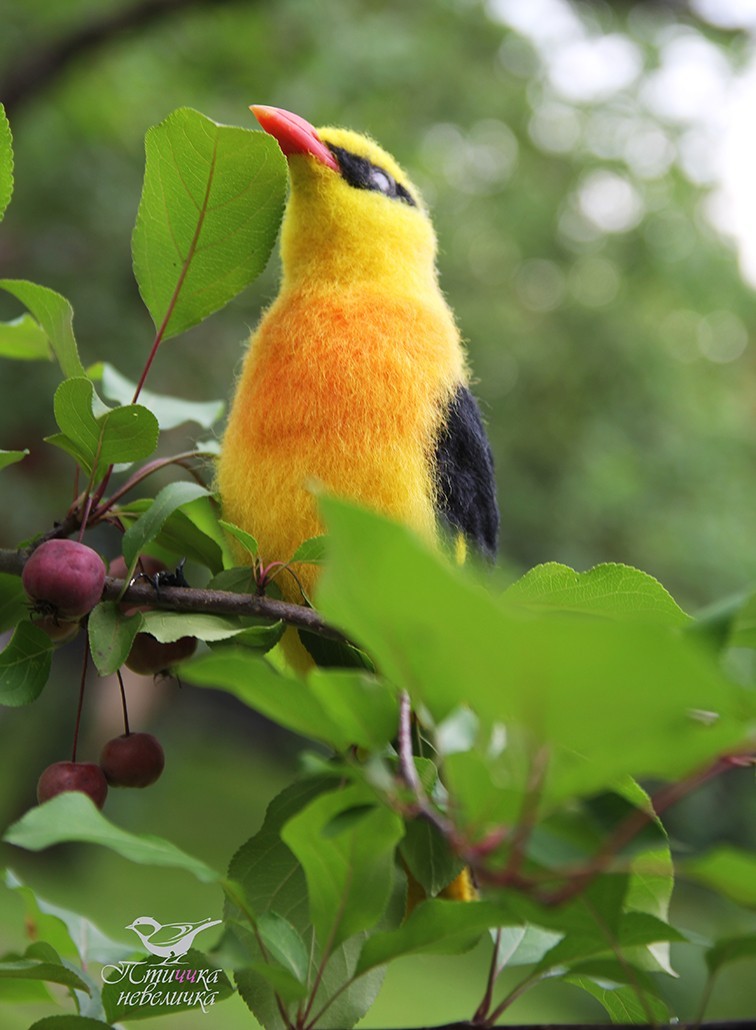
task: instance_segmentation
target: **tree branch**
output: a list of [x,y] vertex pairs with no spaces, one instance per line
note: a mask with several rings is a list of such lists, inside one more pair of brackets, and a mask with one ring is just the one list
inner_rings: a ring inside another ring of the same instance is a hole
[[[343,642],[347,639],[340,631],[329,625],[315,609],[258,595],[185,587],[161,586],[158,592],[150,582],[135,582],[127,587],[124,580],[106,577],[101,600],[122,600],[135,605],[144,605],[157,609],[181,612],[260,617],[283,621],[289,625],[307,630],[327,638]],[[29,552],[0,548],[0,572],[21,575]]]
[[126,31],[146,29],[154,22],[171,14],[191,7],[217,5],[220,0],[141,0],[134,4],[114,12],[110,12],[74,28],[66,34],[21,57],[16,65],[10,67],[0,84],[0,97],[9,115],[16,115],[21,107],[43,91],[74,62],[114,40]]

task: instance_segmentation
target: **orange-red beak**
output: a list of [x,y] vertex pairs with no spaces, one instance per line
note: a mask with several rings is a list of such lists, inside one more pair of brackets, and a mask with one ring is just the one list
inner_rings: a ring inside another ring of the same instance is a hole
[[276,139],[284,155],[288,157],[293,154],[308,154],[314,157],[321,163],[335,171],[339,171],[338,161],[329,149],[320,139],[314,127],[304,119],[297,115],[282,109],[261,105],[249,105],[251,110],[262,128]]

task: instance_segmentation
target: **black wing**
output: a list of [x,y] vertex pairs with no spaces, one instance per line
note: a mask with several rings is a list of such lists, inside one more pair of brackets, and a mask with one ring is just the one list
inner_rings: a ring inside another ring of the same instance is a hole
[[460,386],[452,397],[436,444],[435,465],[436,506],[438,518],[454,531],[458,532],[484,556],[491,560],[495,558],[498,546],[499,519],[492,454],[476,400],[466,387]]

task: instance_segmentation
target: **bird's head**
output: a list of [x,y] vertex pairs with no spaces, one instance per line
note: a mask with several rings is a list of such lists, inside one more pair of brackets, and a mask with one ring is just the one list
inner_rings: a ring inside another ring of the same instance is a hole
[[280,109],[255,105],[251,108],[263,129],[277,140],[290,165],[291,193],[284,220],[281,244],[285,286],[327,279],[340,284],[365,280],[383,285],[390,283],[403,292],[427,289],[428,283],[435,283],[436,236],[419,192],[394,159],[370,138],[346,129],[327,127],[316,129],[301,117]]
[[143,916],[135,919],[132,923],[125,927],[127,929],[134,930],[138,932],[142,930],[150,930],[154,931],[160,927],[159,923],[151,917]]

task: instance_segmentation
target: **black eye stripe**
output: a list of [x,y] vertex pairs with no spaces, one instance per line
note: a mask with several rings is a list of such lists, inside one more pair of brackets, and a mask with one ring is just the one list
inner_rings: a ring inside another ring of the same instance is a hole
[[329,148],[338,160],[342,176],[346,182],[354,188],[365,189],[380,193],[391,198],[398,199],[412,206],[416,206],[416,202],[408,190],[394,179],[386,170],[373,164],[367,160],[333,144],[328,144]]

